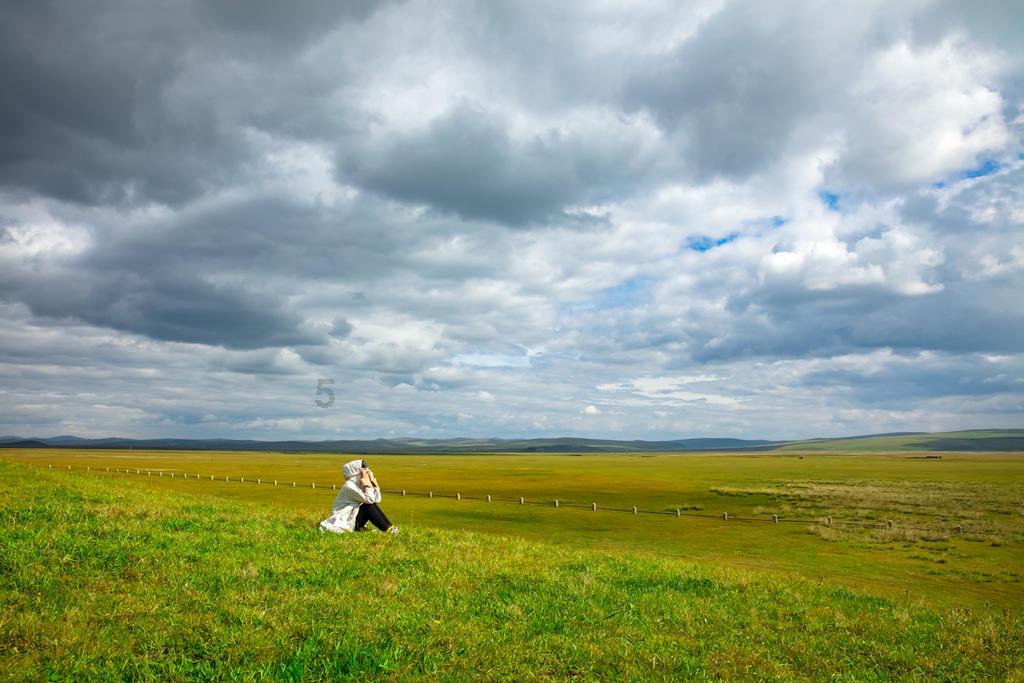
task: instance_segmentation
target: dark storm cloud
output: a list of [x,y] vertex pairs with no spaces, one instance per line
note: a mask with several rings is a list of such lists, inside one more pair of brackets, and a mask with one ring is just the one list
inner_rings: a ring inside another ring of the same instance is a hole
[[933,354],[923,357],[912,354],[903,357],[895,355],[885,364],[862,368],[838,366],[814,370],[803,377],[802,384],[818,389],[840,388],[848,395],[867,405],[898,405],[907,402],[944,396],[981,397],[1003,394],[1012,394],[1019,390],[1019,380],[1024,369],[1018,361],[1012,364],[992,362],[978,355],[959,355]]
[[0,183],[67,200],[91,203],[125,202],[137,197],[177,203],[202,191],[210,180],[231,174],[230,168],[244,158],[245,152],[218,133],[215,121],[198,112],[178,120],[164,111],[160,98],[179,70],[179,56],[187,47],[188,18],[160,6],[146,6],[132,3],[72,4],[6,3],[0,25],[0,85],[6,94],[4,107],[0,108]]
[[[268,192],[164,218],[144,218],[116,229],[101,230],[83,254],[64,259],[58,268],[12,268],[0,276],[0,294],[8,300],[25,302],[37,316],[69,318],[161,340],[217,345],[238,349],[289,346],[301,347],[305,356],[325,362],[327,357],[312,348],[327,343],[328,330],[311,330],[300,313],[287,307],[287,295],[313,295],[326,284],[341,282],[358,283],[395,274],[405,261],[402,248],[415,251],[423,240],[432,238],[438,225],[401,226],[388,217],[379,203],[358,200],[333,207],[297,202],[279,193]],[[353,328],[339,315],[329,333],[337,338],[344,338]],[[351,307],[335,297],[333,303],[342,314]],[[259,285],[273,277],[274,285]]]
[[260,153],[246,136],[246,126],[310,135],[328,134],[342,125],[309,98],[324,89],[323,74],[299,72],[291,68],[297,50],[343,23],[368,17],[377,3],[307,3],[302,10],[279,3],[137,3],[119,1],[82,3],[6,3],[0,23],[0,85],[6,100],[0,111],[0,184],[69,201],[98,205],[155,202],[178,205],[254,173]]
[[303,49],[344,22],[364,20],[382,6],[390,3],[377,0],[347,0],[343,3],[332,0],[305,0],[298,4],[281,3],[276,0],[249,0],[245,2],[199,2],[196,7],[201,16],[211,18],[217,27],[234,34],[242,40],[251,37],[258,40],[260,49],[264,49],[269,45],[285,50]]
[[335,207],[296,201],[271,188],[240,199],[217,203],[174,216],[171,220],[142,221],[126,229],[116,238],[98,243],[79,263],[87,270],[146,270],[150,263],[170,264],[179,272],[215,274],[219,272],[240,272],[256,278],[269,276],[292,277],[301,280],[318,280],[364,276],[387,269],[400,245],[413,246],[423,233],[392,222],[371,202],[357,201]]
[[343,149],[338,156],[341,178],[402,201],[423,204],[470,219],[483,219],[516,226],[558,218],[572,203],[601,200],[635,186],[649,164],[638,151],[613,142],[582,138],[554,129],[520,140],[513,140],[501,118],[471,107],[459,107],[432,121],[421,131],[395,136],[357,150]]
[[331,336],[337,338],[344,338],[351,334],[353,327],[351,323],[341,316],[337,316],[334,320],[331,326],[330,333]]
[[[216,345],[237,349],[292,346],[307,360],[324,366],[337,359],[328,350],[316,348],[351,335],[353,324],[344,316],[383,308],[451,323],[452,333],[459,335],[461,314],[477,310],[464,297],[437,290],[436,280],[450,286],[491,271],[499,260],[469,253],[447,265],[430,255],[433,243],[445,244],[465,226],[445,220],[398,220],[389,213],[389,204],[367,195],[329,205],[298,200],[277,188],[168,215],[146,216],[115,226],[96,227],[94,238],[81,254],[62,259],[58,267],[13,266],[0,276],[0,295],[11,301],[24,301],[37,316],[73,319],[162,340]],[[316,329],[307,324],[303,311],[288,305],[296,297],[315,309],[330,311],[334,324]],[[478,322],[491,316],[508,321],[508,316],[495,310],[502,300],[482,301]],[[496,243],[482,230],[475,250],[488,250]],[[397,362],[376,354],[371,362],[386,368]],[[347,285],[349,294],[339,298],[336,285]],[[399,363],[406,371],[413,360]]]
[[20,273],[21,280],[9,273],[0,282],[7,298],[23,301],[35,315],[58,319],[72,319],[161,340],[223,346],[242,349],[320,342],[324,337],[313,332],[300,330],[301,317],[282,308],[281,301],[233,286],[213,284],[198,278],[158,270],[146,272],[89,273],[57,272],[44,276]]
[[760,12],[756,5],[732,5],[714,15],[697,35],[685,41],[671,54],[651,60],[650,68],[636,74],[626,87],[626,99],[650,110],[661,126],[681,136],[687,160],[699,178],[718,175],[743,177],[762,168],[785,150],[795,127],[804,117],[814,114],[823,78],[822,63],[804,60],[804,46],[787,38],[779,26],[784,23],[782,13]]
[[692,357],[702,363],[748,357],[825,357],[882,348],[960,352],[1020,353],[1024,348],[1024,309],[1012,296],[1022,285],[1019,278],[999,286],[965,283],[942,292],[912,297],[901,296],[870,289],[853,294],[849,291],[781,297],[759,303],[743,302],[744,312],[731,320],[721,334],[701,329],[690,334]]

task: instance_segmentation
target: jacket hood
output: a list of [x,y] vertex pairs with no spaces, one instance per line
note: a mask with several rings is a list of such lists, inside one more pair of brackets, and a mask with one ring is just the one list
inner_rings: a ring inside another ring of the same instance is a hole
[[363,462],[361,459],[351,461],[345,464],[343,468],[343,472],[346,480],[359,477]]

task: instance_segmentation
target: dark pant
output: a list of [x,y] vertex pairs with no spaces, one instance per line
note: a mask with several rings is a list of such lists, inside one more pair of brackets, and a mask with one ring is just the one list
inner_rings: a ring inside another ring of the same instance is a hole
[[372,523],[376,528],[382,531],[386,531],[391,527],[391,523],[383,512],[376,503],[368,504],[360,504],[355,524],[355,530],[358,531],[363,529],[368,521]]

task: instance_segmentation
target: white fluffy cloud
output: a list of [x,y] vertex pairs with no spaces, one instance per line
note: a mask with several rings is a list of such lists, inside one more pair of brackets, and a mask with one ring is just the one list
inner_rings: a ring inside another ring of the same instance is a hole
[[887,188],[906,189],[943,179],[948,175],[977,165],[979,159],[1002,155],[1016,143],[1003,114],[1005,103],[995,84],[999,82],[999,71],[1007,66],[1000,55],[986,51],[984,47],[957,39],[954,33],[936,45],[915,46],[902,40],[871,56],[867,66],[852,85],[850,110],[841,112],[846,131],[843,138],[841,155],[837,163],[841,176],[835,180],[870,189]]

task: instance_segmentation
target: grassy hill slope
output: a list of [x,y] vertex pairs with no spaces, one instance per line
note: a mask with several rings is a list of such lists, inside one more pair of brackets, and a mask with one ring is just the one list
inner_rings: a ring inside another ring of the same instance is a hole
[[370,533],[342,536],[318,533],[315,514],[140,487],[137,482],[0,463],[0,676],[5,679],[323,680],[479,679],[587,678],[872,679],[1023,679],[1024,620],[1019,612],[976,614],[961,610],[941,613],[789,578],[775,580],[702,567],[670,558],[611,554],[461,532],[405,527],[400,537]]
[[952,452],[962,451],[993,452],[1011,452],[1024,451],[1024,429],[998,429],[994,430],[976,430],[949,432],[898,434],[829,439],[816,439],[792,442],[769,450],[780,452],[896,452],[919,451]]

